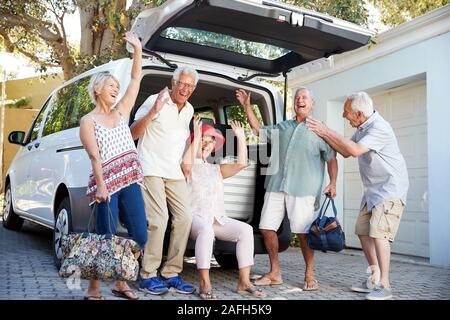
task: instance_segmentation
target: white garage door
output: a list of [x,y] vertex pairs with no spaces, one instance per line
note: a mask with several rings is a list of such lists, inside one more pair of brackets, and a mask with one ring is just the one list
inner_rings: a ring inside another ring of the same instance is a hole
[[[410,185],[407,199],[407,203],[396,239],[392,246],[392,252],[425,257],[429,257],[428,207],[427,194],[428,183],[427,152],[426,88],[425,82],[421,82],[372,95],[375,108],[392,126],[398,139],[400,149],[405,159],[408,170]],[[362,195],[362,185],[358,169],[357,159],[349,158],[344,161],[344,225],[348,247],[360,247],[360,243],[354,232],[354,228]],[[354,131],[347,122],[345,129],[345,135],[350,138]]]

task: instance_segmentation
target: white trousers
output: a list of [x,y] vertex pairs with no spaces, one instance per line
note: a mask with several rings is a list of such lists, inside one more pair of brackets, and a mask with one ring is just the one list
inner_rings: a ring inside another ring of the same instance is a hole
[[198,216],[194,214],[191,229],[190,238],[195,240],[195,253],[197,269],[209,269],[212,255],[214,240],[216,238],[220,240],[236,242],[236,254],[239,268],[250,266],[254,264],[254,247],[253,228],[248,224],[225,216],[220,218],[220,223],[214,218]]

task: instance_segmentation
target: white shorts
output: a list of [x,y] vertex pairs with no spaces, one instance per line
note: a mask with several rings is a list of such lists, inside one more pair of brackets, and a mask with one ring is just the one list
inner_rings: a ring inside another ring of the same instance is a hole
[[315,197],[313,196],[298,197],[289,195],[283,192],[266,192],[259,227],[260,229],[277,231],[282,223],[286,210],[290,224],[291,232],[297,234],[308,233],[311,225],[318,216],[314,209]]

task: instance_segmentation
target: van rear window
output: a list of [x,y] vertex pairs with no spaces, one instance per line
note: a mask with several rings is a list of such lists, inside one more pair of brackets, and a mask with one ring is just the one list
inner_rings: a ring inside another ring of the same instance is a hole
[[176,27],[168,27],[160,35],[161,37],[172,40],[176,40],[194,44],[211,47],[258,58],[269,60],[275,60],[291,52],[290,50],[267,44],[244,40],[223,34],[190,28]]

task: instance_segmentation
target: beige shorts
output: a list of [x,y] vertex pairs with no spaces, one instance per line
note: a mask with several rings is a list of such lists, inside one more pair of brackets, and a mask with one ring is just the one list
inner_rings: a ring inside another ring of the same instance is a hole
[[286,211],[288,216],[290,224],[291,232],[297,234],[308,233],[311,225],[318,215],[319,214],[314,212],[315,197],[313,196],[298,197],[289,195],[283,192],[266,192],[259,227],[260,229],[276,231],[278,230],[284,218]]
[[393,242],[399,226],[402,214],[404,209],[404,205],[400,199],[388,199],[390,200],[385,200],[373,207],[371,213],[367,209],[367,205],[360,211],[355,228],[355,233],[358,235],[364,235],[379,239],[386,239]]

